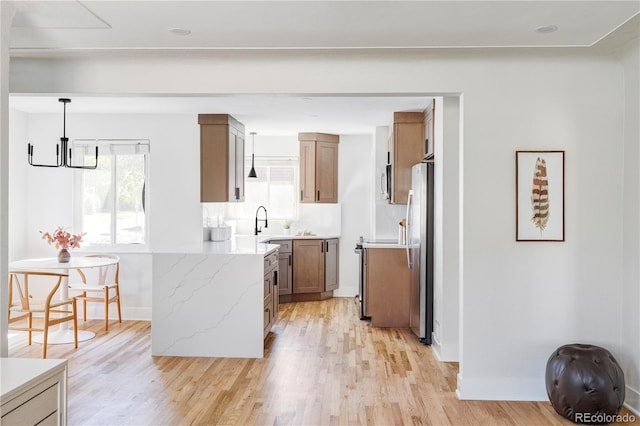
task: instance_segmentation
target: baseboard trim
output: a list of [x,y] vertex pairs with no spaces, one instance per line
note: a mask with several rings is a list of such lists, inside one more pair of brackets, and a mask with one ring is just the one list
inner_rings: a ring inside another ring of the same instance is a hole
[[640,391],[637,390],[627,385],[625,390],[626,392],[626,396],[624,405],[629,411],[633,413],[640,418]]
[[[130,320],[151,321],[152,315],[151,316],[152,308],[123,307],[122,308],[122,320]],[[87,319],[96,320],[104,320],[104,311],[102,306],[98,307],[88,306],[87,313]],[[110,320],[117,320],[117,309],[114,305],[109,307],[109,316]],[[78,304],[78,317],[81,321],[83,317],[81,304]]]
[[458,373],[457,380],[457,387],[456,394],[458,399],[463,400],[489,400],[512,401],[548,401],[544,379],[510,378],[479,378],[465,379]]

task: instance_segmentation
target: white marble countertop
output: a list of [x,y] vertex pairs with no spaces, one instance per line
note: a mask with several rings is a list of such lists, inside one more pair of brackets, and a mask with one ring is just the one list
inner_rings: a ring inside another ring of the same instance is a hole
[[234,238],[229,240],[220,242],[214,242],[210,241],[179,245],[168,247],[158,250],[154,250],[154,253],[174,253],[197,254],[228,254],[235,255],[239,254],[258,255],[265,255],[279,248],[279,246],[274,244],[268,244],[258,241],[254,238]]
[[[253,237],[257,239],[261,242],[277,240],[284,240],[307,239],[329,239],[340,238],[340,235],[336,234],[319,234],[315,235],[260,235]],[[249,235],[245,237],[251,237],[253,236]],[[242,236],[243,238],[246,236]]]
[[323,239],[340,238],[340,235],[307,235],[303,236],[295,235],[235,235],[230,240],[218,242],[208,241],[164,247],[159,249],[154,249],[154,253],[173,253],[196,254],[244,254],[265,255],[279,248],[279,245],[265,243],[268,241],[301,239]]

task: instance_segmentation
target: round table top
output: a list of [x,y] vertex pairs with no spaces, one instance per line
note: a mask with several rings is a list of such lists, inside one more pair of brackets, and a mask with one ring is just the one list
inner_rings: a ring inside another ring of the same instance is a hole
[[80,256],[71,256],[70,261],[66,263],[62,263],[58,262],[57,258],[44,258],[24,259],[12,262],[10,262],[8,266],[10,271],[59,270],[64,270],[99,267],[115,264],[120,260],[116,257],[102,257]]

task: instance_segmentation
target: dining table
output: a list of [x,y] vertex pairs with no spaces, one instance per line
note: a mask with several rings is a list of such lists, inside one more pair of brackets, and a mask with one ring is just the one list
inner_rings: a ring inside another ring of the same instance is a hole
[[[10,272],[18,273],[41,272],[53,272],[62,273],[66,275],[62,280],[59,290],[59,299],[64,300],[69,299],[69,294],[68,275],[70,271],[81,269],[105,267],[116,263],[118,259],[103,257],[77,256],[71,256],[68,262],[59,262],[57,257],[47,258],[34,258],[17,260],[9,263],[8,267]],[[65,344],[74,342],[74,334],[72,329],[69,329],[68,322],[64,322],[58,325],[59,329],[48,334],[48,344]],[[95,337],[95,333],[85,330],[78,330],[78,341],[85,341]],[[33,340],[39,343],[43,343],[43,337],[41,333],[34,335]]]

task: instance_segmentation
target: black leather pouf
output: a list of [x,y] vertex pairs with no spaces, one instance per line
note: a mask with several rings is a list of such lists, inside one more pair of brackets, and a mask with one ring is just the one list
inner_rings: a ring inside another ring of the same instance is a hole
[[608,418],[617,415],[623,404],[625,397],[625,384],[623,371],[616,360],[608,350],[597,346],[581,344],[572,344],[561,346],[551,355],[547,363],[545,377],[547,393],[551,403],[557,413],[566,418],[576,423],[606,423]]

